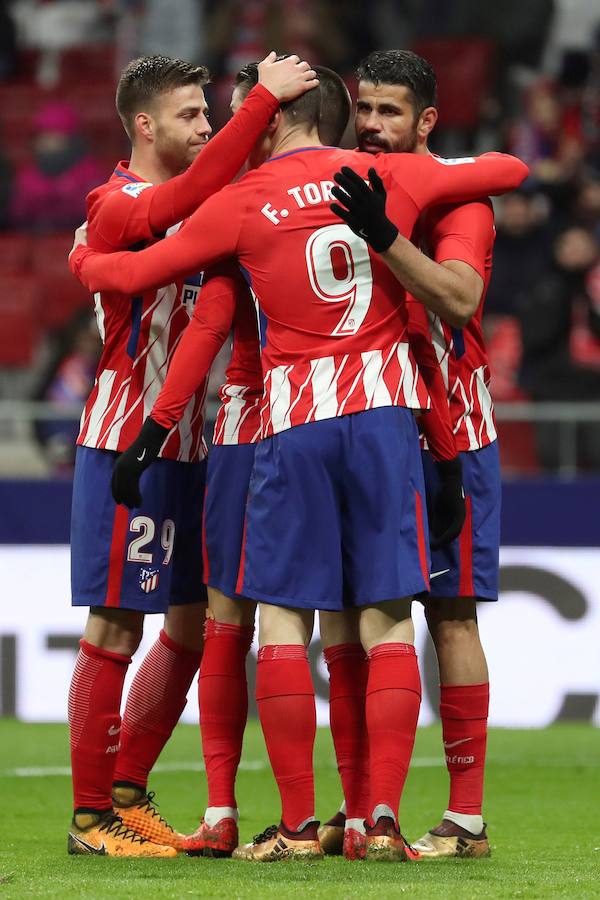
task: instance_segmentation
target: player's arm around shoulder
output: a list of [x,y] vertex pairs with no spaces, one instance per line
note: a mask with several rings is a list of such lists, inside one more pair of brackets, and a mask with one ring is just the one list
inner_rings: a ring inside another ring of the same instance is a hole
[[88,240],[91,247],[104,252],[129,249],[139,243],[155,239],[150,220],[150,208],[153,197],[159,187],[147,182],[129,181],[125,179],[119,179],[110,190],[91,192],[87,199],[88,221]]
[[427,240],[429,252],[436,263],[449,273],[451,284],[451,293],[440,301],[440,316],[453,327],[464,327],[478,309],[483,293],[486,275],[486,267],[490,265],[495,233],[493,207],[488,197],[475,201],[432,209],[428,216]]

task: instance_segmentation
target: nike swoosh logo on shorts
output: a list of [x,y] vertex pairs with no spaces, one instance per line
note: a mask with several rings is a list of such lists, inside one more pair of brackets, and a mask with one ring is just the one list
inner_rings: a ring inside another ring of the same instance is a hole
[[430,574],[429,577],[430,580],[437,577],[447,573],[451,570],[448,567],[447,569],[438,571]]
[[471,740],[471,738],[467,737],[469,738],[461,739],[456,741],[450,742],[444,742],[444,746],[446,749],[450,749],[462,744]]
[[141,462],[144,458],[146,454],[146,448],[145,447],[141,455],[138,457],[136,459]]

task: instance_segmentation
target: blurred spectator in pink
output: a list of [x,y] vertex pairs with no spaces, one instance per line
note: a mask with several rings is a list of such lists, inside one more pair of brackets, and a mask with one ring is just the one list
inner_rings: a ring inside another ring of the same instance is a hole
[[524,113],[514,126],[510,144],[511,152],[523,159],[530,167],[532,179],[543,184],[551,184],[568,180],[576,173],[585,153],[585,144],[582,133],[580,109],[562,102],[558,86],[550,79],[542,79],[531,85],[524,97]]
[[106,174],[103,167],[88,151],[80,129],[80,122],[76,111],[70,104],[59,102],[50,102],[39,111],[33,122],[34,133],[32,158],[16,170],[10,217],[11,224],[18,228],[39,232],[66,229],[81,223],[85,218],[85,197],[91,188],[103,182]]
[[[12,167],[0,143],[0,230],[7,228],[9,225],[9,211],[12,191],[13,179],[13,172]],[[0,138],[3,137],[0,130]]]
[[[82,407],[93,385],[97,366],[100,358],[102,346],[95,318],[88,310],[76,315],[73,319],[54,339],[54,345],[48,362],[40,378],[38,386],[34,393],[34,399],[53,403],[70,410]],[[36,436],[54,473],[69,472],[74,464],[75,442],[79,428],[79,419],[71,418],[35,421],[34,426]]]

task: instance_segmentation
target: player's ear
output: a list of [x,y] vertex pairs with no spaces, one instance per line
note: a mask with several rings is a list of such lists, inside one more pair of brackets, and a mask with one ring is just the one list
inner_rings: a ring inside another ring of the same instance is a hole
[[147,142],[152,142],[154,139],[154,122],[151,116],[144,112],[140,112],[135,116],[134,123],[135,134],[144,141]]
[[435,126],[438,118],[438,113],[436,107],[431,106],[424,109],[420,114],[417,128],[417,132],[420,138],[426,141],[429,135]]
[[278,109],[273,116],[267,127],[267,134],[270,138],[274,134],[278,127],[281,121],[281,111],[282,110]]

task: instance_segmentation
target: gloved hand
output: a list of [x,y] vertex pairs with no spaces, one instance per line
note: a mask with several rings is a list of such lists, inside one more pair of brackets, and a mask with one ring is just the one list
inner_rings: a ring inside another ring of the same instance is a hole
[[136,439],[117,459],[114,466],[111,482],[112,495],[116,503],[122,503],[131,509],[139,507],[143,501],[139,486],[139,480],[142,474],[157,457],[170,429],[159,425],[149,416],[145,421]]
[[370,168],[368,173],[371,187],[350,167],[345,166],[333,176],[339,187],[332,188],[332,193],[343,206],[336,203],[330,204],[330,209],[348,224],[352,231],[362,238],[378,253],[386,251],[394,242],[399,232],[397,227],[390,221],[385,212],[387,194],[383,183],[374,168]]
[[452,542],[461,532],[466,516],[466,511],[464,491],[462,479],[462,463],[458,456],[451,460],[435,462],[439,480],[439,485],[433,497],[428,498],[428,509],[430,532],[430,546],[433,551]]

